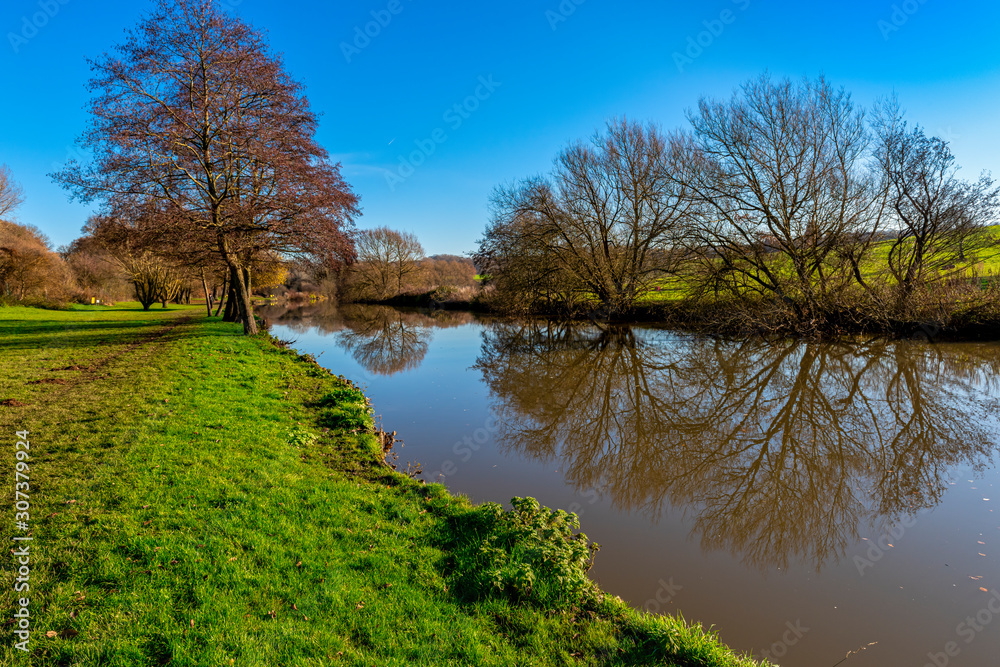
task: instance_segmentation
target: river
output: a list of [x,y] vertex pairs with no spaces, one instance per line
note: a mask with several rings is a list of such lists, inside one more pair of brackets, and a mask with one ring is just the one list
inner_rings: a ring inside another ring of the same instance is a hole
[[396,465],[475,500],[508,503],[513,496],[533,496],[545,505],[577,512],[587,536],[602,546],[590,575],[606,590],[649,612],[677,614],[713,627],[732,648],[790,667],[989,666],[1000,664],[1000,442],[1000,344],[870,340],[822,344],[791,340],[724,340],[654,327],[482,318],[468,313],[322,305],[291,310],[264,308],[273,334],[318,357],[320,364],[357,382],[372,399],[382,426],[404,440]]

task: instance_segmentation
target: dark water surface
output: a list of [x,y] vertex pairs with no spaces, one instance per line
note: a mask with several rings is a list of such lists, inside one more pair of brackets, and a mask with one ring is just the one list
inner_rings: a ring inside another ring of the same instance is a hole
[[[424,476],[477,501],[507,502],[516,495],[579,513],[584,532],[602,547],[591,575],[607,590],[635,606],[715,626],[726,644],[790,667],[951,666],[994,667],[1000,664],[1000,446],[1000,345],[873,341],[844,344],[715,340],[652,327],[611,328],[594,325],[480,319],[465,313],[403,311],[371,307],[264,310],[276,336],[297,340],[295,347],[366,388],[386,429],[398,431],[405,442],[398,465],[422,464]],[[877,642],[842,662],[849,652]]]

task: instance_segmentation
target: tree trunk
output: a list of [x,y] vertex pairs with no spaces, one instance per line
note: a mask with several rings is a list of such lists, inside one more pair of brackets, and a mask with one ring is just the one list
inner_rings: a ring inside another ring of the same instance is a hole
[[204,268],[201,268],[200,275],[206,302],[207,314],[208,317],[211,317],[212,312],[211,311],[211,296],[209,293],[207,283],[205,276]]
[[[229,248],[228,239],[221,233],[218,238],[219,251],[230,270],[230,279],[235,295],[235,311],[243,325],[244,335],[256,335],[259,331],[253,313],[252,302],[248,291],[249,271],[242,266],[237,255]],[[246,271],[246,283],[243,277]]]
[[[222,306],[228,302],[228,273],[224,277],[224,282],[220,294],[220,299],[215,315],[217,318],[224,307]],[[214,288],[213,291],[214,294]]]
[[242,322],[245,335],[254,335],[258,333],[257,325],[253,315],[253,310],[251,298],[244,277],[245,269],[234,264],[232,267],[232,279],[236,292],[236,303],[239,320]]
[[236,322],[238,319],[238,311],[236,289],[232,280],[231,271],[230,272],[228,289],[226,299],[226,304],[224,316],[224,321],[229,322]]

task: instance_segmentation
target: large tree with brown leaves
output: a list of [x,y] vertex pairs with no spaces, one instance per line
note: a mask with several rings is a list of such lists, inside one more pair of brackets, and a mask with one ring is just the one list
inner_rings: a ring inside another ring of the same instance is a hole
[[73,162],[54,176],[82,202],[100,201],[111,212],[151,201],[172,213],[164,218],[163,232],[179,240],[205,239],[229,268],[245,333],[257,332],[250,299],[250,269],[259,254],[305,255],[336,266],[352,262],[355,254],[349,233],[358,210],[358,199],[315,138],[317,123],[301,85],[290,78],[280,58],[270,52],[262,35],[238,19],[219,10],[212,0],[158,0],[152,13],[111,53],[92,61],[90,123],[80,142],[95,155],[90,165]]

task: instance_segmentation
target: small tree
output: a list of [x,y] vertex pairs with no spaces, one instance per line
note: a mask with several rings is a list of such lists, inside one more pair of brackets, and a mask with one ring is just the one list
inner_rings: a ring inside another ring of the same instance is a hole
[[0,219],[14,212],[23,202],[23,189],[14,179],[10,169],[7,165],[0,165]]
[[982,250],[992,247],[997,242],[985,228],[995,222],[1000,192],[986,174],[973,183],[959,178],[958,167],[947,143],[940,138],[927,136],[920,126],[908,127],[895,100],[888,100],[880,110],[877,152],[887,186],[892,226],[888,231],[891,236],[887,258],[887,267],[899,288],[904,302],[911,296],[917,286],[937,278],[938,272],[947,267],[955,268],[983,258]]
[[590,144],[575,143],[559,154],[553,174],[548,178],[533,178],[495,191],[492,203],[494,221],[480,245],[477,257],[500,272],[512,268],[510,262],[520,254],[540,260],[520,267],[526,279],[542,273],[560,283],[553,288],[568,298],[571,290],[583,290],[597,298],[610,314],[625,312],[658,280],[677,268],[685,214],[689,204],[684,192],[686,185],[671,177],[674,157],[671,145],[657,128],[619,119],[608,124],[605,134],[597,134]]
[[420,262],[424,257],[424,251],[416,236],[408,232],[400,232],[383,227],[359,232],[356,240],[357,262],[352,269],[352,280],[355,292],[362,298],[386,299],[401,293],[420,270]]
[[137,300],[147,311],[153,303],[160,302],[165,308],[167,301],[176,300],[185,285],[185,272],[177,257],[186,257],[182,244],[172,247],[159,230],[169,226],[166,215],[151,205],[118,212],[124,217],[105,215],[93,216],[84,228],[94,243],[111,257],[131,283]]
[[495,214],[473,258],[483,277],[485,292],[494,305],[509,313],[526,314],[540,306],[548,309],[561,307],[572,308],[575,295],[582,293],[586,288],[584,282],[560,264],[555,248],[558,242],[553,233],[546,235],[535,229],[531,216],[519,216],[509,220],[507,211]]
[[172,284],[174,279],[169,270],[163,263],[148,252],[135,256],[125,254],[118,256],[123,268],[130,279],[134,288],[136,298],[147,312],[153,303],[161,302],[165,305],[169,297]]

